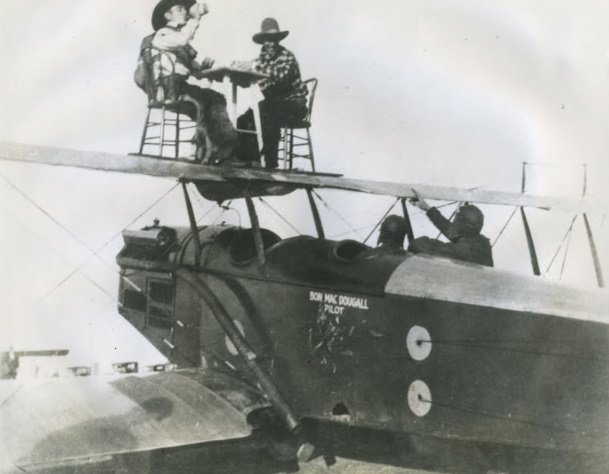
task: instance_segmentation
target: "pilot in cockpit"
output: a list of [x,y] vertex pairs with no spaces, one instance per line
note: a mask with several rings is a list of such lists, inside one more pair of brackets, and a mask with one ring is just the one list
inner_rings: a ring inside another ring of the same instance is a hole
[[379,235],[377,246],[376,248],[369,248],[361,252],[357,256],[357,260],[367,260],[382,255],[397,254],[404,253],[404,248],[403,244],[407,231],[407,225],[404,218],[397,215],[390,215],[384,219],[381,225]]
[[488,238],[481,234],[484,221],[484,216],[478,207],[468,204],[461,206],[455,216],[452,222],[447,219],[434,207],[430,205],[413,189],[416,197],[410,201],[416,206],[425,211],[428,217],[437,228],[448,238],[449,242],[444,242],[426,237],[420,237],[411,241],[408,250],[417,253],[419,252],[447,257],[487,266],[493,266],[492,247]]
[[403,217],[396,215],[389,215],[381,224],[379,237],[377,246],[377,250],[381,250],[385,253],[395,253],[403,250],[403,245],[407,230],[407,225],[405,220]]

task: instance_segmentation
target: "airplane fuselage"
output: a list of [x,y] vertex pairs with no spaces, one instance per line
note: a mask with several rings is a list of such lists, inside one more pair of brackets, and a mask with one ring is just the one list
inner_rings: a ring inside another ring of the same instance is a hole
[[[128,242],[117,258],[122,272],[119,299],[121,313],[173,362],[181,366],[202,367],[226,371],[255,385],[256,381],[239,352],[218,323],[211,307],[177,274],[185,270],[197,276],[215,294],[292,409],[301,417],[333,421],[361,427],[536,448],[582,451],[602,451],[609,443],[609,332],[606,295],[592,293],[581,306],[568,291],[546,282],[510,275],[494,269],[407,253],[378,254],[353,241],[340,242],[303,236],[283,240],[263,228],[265,254],[264,263],[257,256],[251,230],[222,226],[200,228],[201,256],[197,267],[192,233],[178,228],[175,246],[156,249]],[[556,301],[560,293],[566,302]]]

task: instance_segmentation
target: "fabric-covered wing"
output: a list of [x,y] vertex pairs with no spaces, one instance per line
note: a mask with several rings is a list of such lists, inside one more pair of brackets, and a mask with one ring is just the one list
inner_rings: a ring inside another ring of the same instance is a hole
[[149,376],[133,376],[107,379],[101,377],[56,379],[22,385],[19,381],[3,386],[0,419],[0,472],[48,466],[74,465],[80,462],[91,462],[123,453],[145,452],[157,449],[247,437],[252,431],[245,419],[249,412],[269,405],[259,393],[235,378],[219,373],[190,370],[154,374]]
[[334,175],[276,170],[271,171],[253,168],[248,169],[216,166],[205,166],[191,162],[136,155],[121,155],[98,152],[86,152],[59,148],[0,142],[0,160],[7,160],[84,168],[97,170],[121,172],[180,179],[197,183],[200,191],[208,184],[211,191],[203,196],[211,200],[218,200],[240,197],[232,188],[227,197],[224,192],[218,191],[220,183],[231,183],[231,187],[244,188],[252,184],[257,188],[253,193],[260,195],[265,193],[261,186],[266,185],[268,190],[267,194],[284,194],[298,188],[328,188],[406,198],[414,197],[413,188],[422,196],[429,199],[539,208],[543,209],[568,212],[606,212],[605,208],[599,204],[590,201],[498,191],[476,189],[472,190],[452,187],[434,186],[417,183],[395,183],[346,178]]

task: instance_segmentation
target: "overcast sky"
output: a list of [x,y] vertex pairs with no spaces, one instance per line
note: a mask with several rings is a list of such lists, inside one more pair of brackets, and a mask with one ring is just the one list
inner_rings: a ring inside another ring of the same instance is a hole
[[[318,169],[363,178],[519,191],[522,161],[544,163],[528,168],[530,192],[580,196],[584,163],[588,164],[588,193],[607,203],[609,170],[609,5],[606,1],[452,0],[351,0],[213,0],[193,45],[220,63],[253,58],[257,50],[251,39],[265,16],[274,16],[290,34],[283,43],[297,55],[304,76],[319,78],[312,129]],[[178,189],[133,224],[132,220],[174,185],[171,181],[114,174],[4,163],[0,165],[2,294],[0,308],[3,327],[0,345],[70,346],[82,362],[137,357],[153,361],[157,356],[116,316],[115,301],[117,278],[114,256],[121,246],[120,231],[127,225],[137,229],[158,217],[169,225],[187,222]],[[3,70],[0,80],[0,140],[122,153],[136,151],[145,112],[145,98],[131,80],[141,38],[151,32],[150,17],[154,0],[2,0],[0,7],[0,55]],[[564,246],[550,266],[573,216],[539,217],[532,213],[543,266],[552,278],[560,274]],[[358,229],[380,217],[392,200],[364,200],[329,194],[327,200]],[[514,221],[494,250],[498,266],[525,271],[528,263],[521,226]],[[569,245],[584,247],[565,263],[572,283],[593,282],[592,267],[580,219]],[[600,215],[591,217],[605,269],[609,272],[609,226]],[[494,240],[512,209],[486,209],[485,233]],[[283,200],[289,220],[302,232],[311,232],[311,221],[302,219],[297,197]],[[208,222],[248,223],[242,210],[222,214],[212,208]],[[332,212],[324,209],[333,236],[355,237]],[[197,213],[207,212],[213,205],[196,199]],[[58,285],[88,258],[85,265],[62,285]],[[62,229],[32,203],[36,203],[62,225]],[[430,231],[424,219],[416,224],[419,231]],[[292,230],[284,225],[280,235],[288,235]]]

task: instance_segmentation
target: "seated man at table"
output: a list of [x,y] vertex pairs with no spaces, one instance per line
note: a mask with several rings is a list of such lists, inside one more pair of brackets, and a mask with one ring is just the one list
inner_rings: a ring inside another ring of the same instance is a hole
[[[152,26],[156,32],[151,44],[156,48],[168,52],[173,65],[162,56],[156,58],[155,69],[159,72],[166,89],[171,82],[173,90],[165,92],[167,96],[183,94],[192,98],[200,105],[202,112],[202,119],[197,128],[197,137],[199,144],[211,148],[209,155],[211,163],[221,164],[234,159],[238,145],[238,135],[229,118],[224,96],[210,89],[202,88],[186,82],[192,74],[195,78],[202,71],[210,67],[214,62],[206,58],[200,63],[196,60],[197,52],[190,44],[198,28],[201,17],[208,12],[206,4],[198,4],[193,0],[160,0],[154,9],[152,16]],[[194,107],[183,111],[193,120],[198,119]]]
[[[307,113],[306,99],[308,91],[301,79],[300,69],[294,54],[278,43],[289,34],[289,31],[281,31],[277,22],[274,18],[267,18],[262,21],[261,31],[253,35],[253,41],[263,46],[259,55],[252,63],[253,69],[270,77],[257,83],[265,99],[259,103],[264,159],[267,168],[276,168],[278,164],[278,148],[281,127],[287,125],[292,122],[304,119]],[[251,116],[253,112],[249,111],[238,120],[238,128],[252,128],[253,120]],[[249,153],[253,152],[250,147]]]

